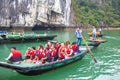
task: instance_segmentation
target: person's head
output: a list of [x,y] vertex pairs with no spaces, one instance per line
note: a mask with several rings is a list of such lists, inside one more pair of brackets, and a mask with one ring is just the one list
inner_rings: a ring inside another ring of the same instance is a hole
[[66,41],[65,45],[69,45],[70,43],[70,41]]
[[15,47],[10,48],[16,50],[16,47]]
[[29,46],[27,50],[31,50],[31,48]]
[[48,45],[51,45],[51,42],[48,42]]
[[61,43],[62,48],[64,45],[64,43]]
[[34,46],[31,47],[33,48],[31,49],[36,50],[36,47]]
[[44,48],[41,44],[40,46],[39,44],[38,49],[43,49]]
[[72,45],[76,44],[76,42],[73,42]]
[[79,30],[79,28],[78,26],[76,30]]
[[16,47],[11,47],[11,52],[17,49],[16,48]]
[[93,26],[93,30],[95,27],[96,26]]

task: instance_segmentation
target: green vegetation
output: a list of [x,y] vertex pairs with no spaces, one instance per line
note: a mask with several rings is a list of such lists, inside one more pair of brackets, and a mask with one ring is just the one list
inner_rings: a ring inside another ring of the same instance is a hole
[[81,23],[87,26],[90,25],[97,26],[95,27],[100,26],[111,26],[113,27],[120,26],[120,0],[72,0],[72,3],[75,14],[75,18],[74,18],[77,23]]

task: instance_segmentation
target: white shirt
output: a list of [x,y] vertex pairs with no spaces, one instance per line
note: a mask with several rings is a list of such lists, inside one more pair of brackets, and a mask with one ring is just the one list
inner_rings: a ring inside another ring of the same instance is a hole
[[7,59],[7,60],[11,58],[13,55],[14,54],[10,53]]
[[96,28],[93,29],[93,34],[96,34]]

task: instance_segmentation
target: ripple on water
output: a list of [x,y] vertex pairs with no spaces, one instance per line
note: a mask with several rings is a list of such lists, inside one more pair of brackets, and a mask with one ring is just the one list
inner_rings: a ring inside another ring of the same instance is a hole
[[107,75],[103,74],[102,74],[95,78],[94,80],[120,80],[120,76],[119,78],[120,74],[120,73],[111,75],[105,74]]
[[108,38],[113,39],[117,39],[115,37],[109,36],[105,36],[103,37],[110,39]]
[[64,80],[88,80],[93,76],[81,76],[80,78],[80,75],[70,75],[69,77]]
[[106,38],[116,40],[120,40],[120,38],[118,37],[106,36],[103,37]]

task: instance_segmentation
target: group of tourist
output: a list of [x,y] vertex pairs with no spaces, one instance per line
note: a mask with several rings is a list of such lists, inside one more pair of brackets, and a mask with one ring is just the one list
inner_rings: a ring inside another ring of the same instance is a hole
[[[74,53],[79,51],[78,50],[79,46],[75,43],[70,44],[69,40],[68,42],[67,40],[66,43],[61,43],[55,42],[57,43],[49,42],[44,46],[40,45],[39,45],[37,49],[36,48],[35,46],[29,47],[26,52],[25,54],[25,58],[24,61],[27,62],[35,63],[40,64],[48,62],[50,62],[58,60],[66,59],[71,57],[76,54]],[[7,61],[11,62],[12,63],[20,63],[22,60],[22,55],[20,51],[16,50],[15,46],[14,48],[13,46],[11,49],[11,52],[8,58],[7,57]]]
[[[59,44],[61,43],[56,42],[54,43],[48,42],[45,46],[39,45],[37,49],[35,49],[37,48],[33,46],[28,48],[25,54],[25,58],[24,60],[25,62],[40,63],[50,62],[54,61],[68,58],[73,56],[75,52],[78,52],[79,48],[80,45],[81,47],[82,38],[83,38],[82,34],[82,30],[79,28],[77,28],[75,32],[76,38],[77,38],[75,43],[72,44],[71,45],[69,41],[66,41],[65,45],[64,43]],[[13,63],[11,62],[20,63],[22,60],[22,55],[20,51],[15,49],[17,48],[16,47],[12,47],[11,50],[11,52],[7,59],[6,59],[7,61]],[[94,26],[93,31],[93,38],[95,41],[96,37],[96,29]]]

